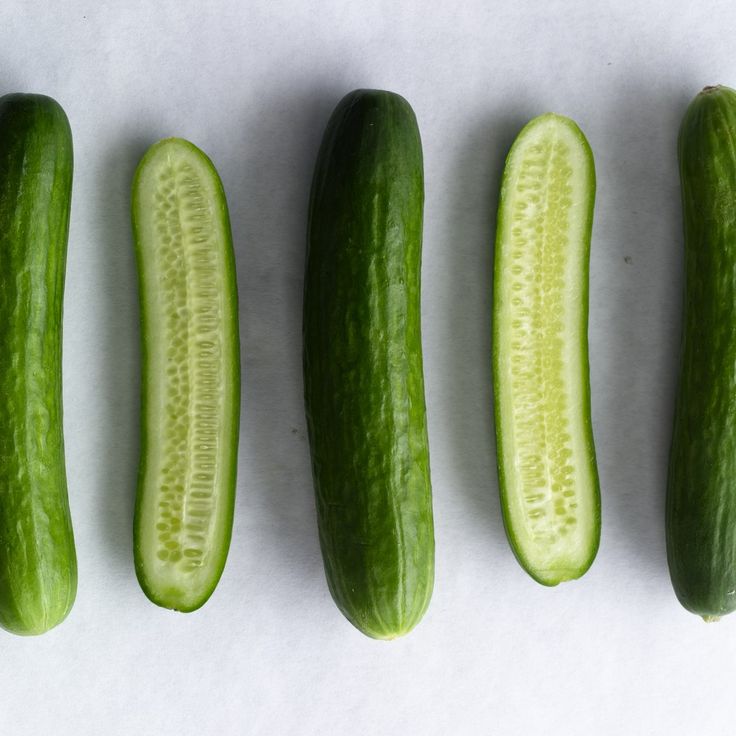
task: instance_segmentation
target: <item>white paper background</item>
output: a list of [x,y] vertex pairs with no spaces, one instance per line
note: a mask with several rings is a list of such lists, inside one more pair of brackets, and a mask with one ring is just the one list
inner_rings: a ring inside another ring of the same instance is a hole
[[[735,6],[732,2],[522,2],[397,2],[282,1],[32,2],[5,0],[0,5],[0,90],[50,93],[64,105],[74,130],[76,163],[64,327],[64,400],[69,484],[79,560],[79,597],[67,622],[42,638],[22,639],[0,632],[0,734],[30,734],[707,734],[731,727],[736,669],[736,617],[709,626],[680,608],[670,587],[664,548],[663,505],[681,305],[682,241],[675,145],[678,123],[689,99],[706,83],[736,84]],[[308,187],[319,141],[329,113],[342,95],[358,86],[398,90],[414,105],[423,135],[426,172],[423,328],[436,523],[437,581],[429,613],[413,634],[392,644],[365,639],[340,616],[327,591],[318,549],[302,400],[300,314]],[[140,591],[132,567],[132,515],[138,447],[139,360],[137,294],[128,212],[131,175],[146,146],[169,134],[190,138],[212,157],[222,176],[230,203],[240,285],[244,388],[237,505],[230,559],[214,598],[199,612],[182,616],[151,605]],[[541,588],[522,572],[509,550],[501,525],[495,468],[490,376],[490,282],[497,189],[504,156],[515,134],[530,117],[549,110],[571,115],[586,132],[596,156],[598,187],[591,270],[590,345],[594,421],[603,496],[603,533],[599,557],[583,580],[554,589]]]

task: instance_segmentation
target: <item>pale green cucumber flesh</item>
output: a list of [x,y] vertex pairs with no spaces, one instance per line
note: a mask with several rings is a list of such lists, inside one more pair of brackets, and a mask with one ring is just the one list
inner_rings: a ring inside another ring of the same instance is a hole
[[136,570],[144,591],[156,604],[182,611],[195,610],[209,598],[223,570],[231,536],[235,483],[240,394],[237,300],[231,236],[226,202],[220,179],[208,158],[197,147],[180,139],[168,139],[155,144],[144,157],[137,171],[133,193],[133,218],[139,274],[143,346],[142,443],[135,527]]
[[494,303],[494,384],[499,473],[504,519],[510,542],[522,566],[538,581],[549,586],[581,576],[588,568],[597,552],[600,532],[600,499],[591,424],[587,345],[587,317],[589,250],[595,182],[592,153],[580,129],[567,118],[550,114],[535,119],[521,132],[509,154],[505,168],[499,210],[495,260]]

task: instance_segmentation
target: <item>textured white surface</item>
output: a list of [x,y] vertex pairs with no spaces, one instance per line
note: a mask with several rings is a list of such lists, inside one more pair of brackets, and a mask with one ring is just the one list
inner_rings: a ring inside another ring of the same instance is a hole
[[[130,734],[706,734],[730,727],[736,664],[736,617],[708,626],[679,607],[670,587],[664,549],[663,504],[674,387],[682,284],[682,241],[675,145],[678,123],[689,99],[706,83],[736,84],[733,3],[524,1],[447,3],[236,0],[206,3],[183,0],[109,2],[4,0],[0,6],[0,91],[40,91],[58,98],[70,117],[75,139],[76,168],[65,308],[65,421],[70,494],[78,548],[80,584],[77,604],[65,624],[42,638],[22,639],[0,632],[0,731],[3,735]],[[327,593],[318,550],[302,401],[300,315],[307,198],[313,163],[326,118],[344,92],[366,86],[398,90],[414,105],[424,140],[426,175],[423,325],[436,523],[437,575],[434,599],[423,623],[406,639],[384,644],[365,639],[341,617]],[[132,568],[132,515],[138,446],[138,315],[128,191],[135,165],[148,144],[168,134],[186,136],[207,151],[220,171],[229,198],[238,266],[245,379],[236,519],[230,558],[219,588],[204,610],[184,617],[152,606],[139,590]],[[505,152],[524,121],[548,109],[571,116],[584,128],[596,156],[598,188],[591,271],[590,346],[594,421],[603,496],[603,533],[599,557],[583,580],[554,589],[541,588],[522,573],[508,548],[500,521],[491,415],[489,293],[497,189]]]

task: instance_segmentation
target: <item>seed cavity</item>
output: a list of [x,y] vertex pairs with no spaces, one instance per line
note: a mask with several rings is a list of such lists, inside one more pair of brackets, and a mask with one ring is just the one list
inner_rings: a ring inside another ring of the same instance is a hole
[[192,574],[206,562],[205,542],[215,521],[215,490],[223,396],[221,373],[222,347],[219,335],[224,307],[219,276],[222,272],[221,255],[214,236],[213,216],[205,189],[195,169],[187,163],[169,161],[158,176],[154,215],[155,229],[159,237],[155,247],[155,265],[159,278],[158,303],[163,330],[161,351],[165,361],[165,379],[162,383],[164,418],[161,442],[162,450],[155,524],[157,539],[156,555],[162,564],[176,567],[178,572]]
[[577,493],[573,482],[572,441],[565,410],[568,400],[563,349],[565,313],[563,276],[567,261],[569,216],[572,204],[571,169],[568,146],[560,140],[551,138],[542,140],[524,150],[512,211],[510,284],[510,324],[512,332],[509,356],[513,397],[512,407],[515,443],[518,459],[517,475],[526,515],[527,531],[536,542],[553,543],[577,524]]

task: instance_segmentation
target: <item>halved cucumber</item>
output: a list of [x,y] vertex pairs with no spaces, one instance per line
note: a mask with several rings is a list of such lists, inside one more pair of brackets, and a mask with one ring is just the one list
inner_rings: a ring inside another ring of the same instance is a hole
[[579,577],[588,569],[597,551],[600,533],[600,496],[591,424],[587,334],[589,253],[595,190],[595,174],[592,153],[583,133],[572,120],[548,113],[532,120],[519,134],[507,158],[500,197],[495,256],[493,346],[495,410],[499,478],[504,521],[509,540],[520,563],[535,580],[548,586]]
[[222,574],[230,542],[234,502],[240,397],[239,342],[236,279],[227,204],[219,175],[204,153],[187,141],[171,138],[153,145],[140,162],[134,179],[132,213],[140,286],[143,363],[142,398],[142,446],[135,520],[135,563],[139,581],[148,598],[162,606],[182,611],[196,610],[208,599]]

